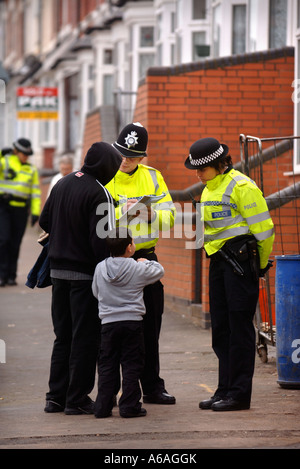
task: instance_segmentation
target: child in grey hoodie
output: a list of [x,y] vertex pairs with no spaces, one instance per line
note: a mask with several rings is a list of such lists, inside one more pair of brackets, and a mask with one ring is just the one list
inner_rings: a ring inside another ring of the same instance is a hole
[[122,370],[122,394],[119,401],[119,412],[122,417],[132,417],[145,416],[147,412],[141,406],[141,391],[139,381],[144,364],[143,316],[146,312],[143,299],[143,290],[146,285],[156,282],[164,275],[164,269],[158,262],[145,259],[134,260],[132,257],[135,251],[135,245],[130,232],[127,228],[117,228],[112,230],[106,240],[112,256],[99,263],[95,270],[92,287],[93,293],[98,300],[99,316],[102,324],[100,352],[98,366],[98,393],[95,405],[95,417],[100,418],[109,417],[112,413],[113,401],[119,381],[121,364]]

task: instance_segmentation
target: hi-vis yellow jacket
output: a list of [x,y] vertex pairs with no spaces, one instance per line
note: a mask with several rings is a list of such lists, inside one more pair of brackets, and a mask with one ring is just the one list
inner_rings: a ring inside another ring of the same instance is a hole
[[266,267],[269,256],[272,250],[274,239],[274,225],[270,216],[266,202],[260,190],[252,180],[237,170],[232,169],[223,174],[217,176],[208,182],[202,193],[201,199],[201,203],[204,219],[205,230],[204,235],[204,247],[208,255],[212,255],[216,252],[224,245],[226,241],[240,235],[252,234],[256,238],[260,257],[260,268]]
[[106,186],[106,187],[116,202],[116,219],[118,220],[122,214],[122,207],[127,199],[140,199],[145,195],[158,196],[162,194],[167,194],[153,205],[151,205],[156,214],[155,218],[151,223],[143,222],[139,219],[135,219],[130,223],[130,227],[136,246],[136,250],[145,249],[149,249],[155,246],[159,237],[159,231],[166,231],[171,229],[174,224],[176,214],[176,210],[163,177],[159,171],[151,167],[139,163],[137,170],[132,175],[122,172],[119,170],[115,176]]
[[16,207],[25,207],[26,203],[30,208],[32,216],[33,215],[39,216],[41,207],[41,193],[38,172],[34,166],[28,163],[22,164],[17,155],[9,155],[2,157],[0,152],[0,196],[8,196],[9,205]]

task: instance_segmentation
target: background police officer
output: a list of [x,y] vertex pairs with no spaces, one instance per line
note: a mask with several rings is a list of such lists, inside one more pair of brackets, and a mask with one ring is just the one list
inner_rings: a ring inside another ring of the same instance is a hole
[[240,172],[233,169],[228,147],[213,138],[204,138],[197,141],[191,146],[189,156],[185,162],[185,166],[196,171],[198,177],[205,186],[201,198],[201,204],[204,217],[205,230],[204,235],[204,248],[210,260],[209,281],[209,294],[212,331],[212,345],[219,361],[219,377],[218,388],[210,399],[200,402],[200,409],[212,409],[216,411],[225,411],[246,409],[250,407],[255,358],[255,333],[253,322],[259,291],[259,276],[263,276],[270,265],[269,256],[272,250],[274,238],[274,226],[268,210],[266,202],[260,190],[252,180]]
[[[106,187],[112,195],[116,203],[116,218],[119,219],[122,214],[144,195],[159,196],[164,196],[147,208],[138,212],[138,216],[130,225],[136,247],[135,258],[146,258],[152,260],[158,260],[154,250],[158,240],[160,230],[169,230],[173,226],[175,218],[175,208],[163,177],[159,171],[151,167],[141,164],[142,159],[146,156],[148,137],[147,130],[139,123],[132,123],[124,127],[120,133],[117,140],[113,145],[122,154],[123,158],[119,171]],[[146,308],[144,319],[145,357],[145,366],[141,381],[143,392],[143,399],[144,403],[168,404],[175,404],[175,397],[167,393],[163,379],[159,375],[160,368],[159,361],[159,339],[164,303],[164,295],[162,282],[158,281],[144,288],[144,300]]]
[[17,264],[21,242],[25,231],[29,213],[31,213],[31,225],[33,226],[38,220],[40,213],[41,199],[41,195],[38,172],[35,166],[28,162],[28,157],[33,154],[30,141],[24,138],[19,138],[13,145],[12,153],[6,150],[0,156],[0,286],[11,285],[16,285]]

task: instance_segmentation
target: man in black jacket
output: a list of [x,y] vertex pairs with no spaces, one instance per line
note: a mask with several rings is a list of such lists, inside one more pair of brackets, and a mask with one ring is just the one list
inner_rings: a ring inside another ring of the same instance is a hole
[[122,159],[118,151],[106,142],[93,143],[87,153],[81,171],[71,173],[60,180],[53,188],[40,217],[40,227],[49,234],[49,254],[52,285],[52,318],[55,336],[51,360],[49,384],[49,391],[46,395],[46,403],[45,412],[64,412],[68,415],[93,414],[93,402],[88,395],[94,387],[97,355],[100,337],[100,321],[98,317],[97,301],[92,292],[93,273],[97,263],[109,256],[105,241],[106,234],[114,227],[115,219],[113,200],[104,186],[113,178],[120,166]]

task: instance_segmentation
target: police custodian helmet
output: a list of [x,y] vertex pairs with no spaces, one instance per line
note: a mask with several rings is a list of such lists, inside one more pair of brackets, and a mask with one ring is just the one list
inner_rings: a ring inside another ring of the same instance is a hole
[[146,152],[148,141],[148,132],[139,122],[126,125],[122,130],[119,135],[116,142],[113,143],[113,146],[125,157],[142,157],[147,156]]
[[224,144],[220,144],[219,141],[213,138],[202,138],[193,143],[190,148],[190,152],[188,157],[185,162],[185,166],[189,169],[197,169],[206,167],[210,165],[211,163],[216,161],[227,155],[229,150],[228,146]]

